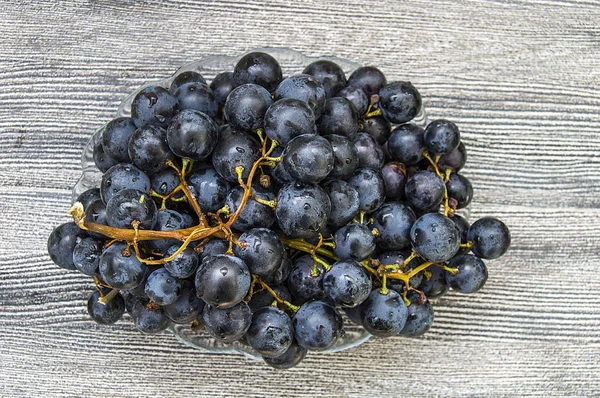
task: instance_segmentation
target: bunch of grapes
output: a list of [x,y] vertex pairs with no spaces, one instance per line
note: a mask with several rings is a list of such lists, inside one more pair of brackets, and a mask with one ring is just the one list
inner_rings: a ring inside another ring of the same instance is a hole
[[471,225],[455,211],[469,205],[473,192],[470,181],[459,173],[466,161],[466,151],[455,123],[436,119],[423,128],[411,122],[421,112],[421,95],[410,82],[387,82],[385,75],[375,67],[360,67],[347,78],[337,63],[323,60],[310,63],[301,74],[283,78],[280,64],[270,55],[256,51],[241,58],[233,71],[219,74],[209,83],[198,73],[190,71],[177,74],[169,87],[152,86],[141,89],[132,102],[131,117],[116,118],[106,125],[94,150],[94,161],[103,174],[101,186],[82,192],[70,212],[75,221],[58,226],[48,238],[48,253],[58,266],[92,276],[96,289],[88,299],[88,313],[99,324],[113,324],[128,311],[137,329],[148,334],[162,331],[174,323],[205,329],[221,342],[244,341],[271,366],[285,369],[299,364],[309,350],[329,350],[344,332],[341,311],[375,337],[418,336],[430,329],[434,315],[430,300],[452,289],[462,293],[474,293],[486,283],[487,269],[482,259],[498,259],[510,245],[509,229],[497,218],[482,218]]

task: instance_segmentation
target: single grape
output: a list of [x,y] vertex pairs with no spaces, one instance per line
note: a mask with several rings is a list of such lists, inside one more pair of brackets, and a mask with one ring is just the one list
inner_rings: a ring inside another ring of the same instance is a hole
[[424,141],[424,129],[414,124],[404,124],[392,130],[387,144],[391,158],[407,166],[415,165],[423,159],[423,153],[426,149]]
[[359,212],[359,197],[358,193],[354,188],[344,181],[338,180],[333,180],[324,184],[323,188],[328,195],[331,203],[331,211],[328,220],[328,225],[335,227],[340,227],[347,224],[355,218]]
[[359,166],[359,160],[357,150],[354,144],[351,140],[344,136],[332,134],[325,137],[331,144],[333,150],[334,160],[333,170],[328,174],[328,179],[334,179],[347,180],[356,170]]
[[251,275],[245,263],[239,258],[227,255],[207,256],[203,261],[197,272],[195,279],[196,290],[198,297],[202,299],[208,304],[221,309],[230,308],[242,301],[247,294],[251,283]]
[[147,174],[134,165],[122,163],[114,166],[107,170],[102,177],[100,191],[101,199],[106,203],[118,192],[124,189],[134,189],[145,193],[149,193],[151,186],[151,181]]
[[345,260],[351,259],[361,261],[370,256],[376,247],[375,241],[375,237],[370,229],[365,224],[351,223],[340,228],[335,232],[334,237],[335,247],[334,252],[340,259]]
[[364,67],[360,67],[353,72],[348,79],[348,85],[363,90],[368,97],[379,92],[386,84],[387,80],[384,74],[378,68],[371,66],[366,66]]
[[277,197],[277,205],[275,213],[280,229],[287,235],[293,238],[310,238],[317,235],[326,225],[331,211],[331,205],[328,194],[321,188],[317,185],[298,183],[293,183],[284,185],[280,190]]
[[407,180],[405,187],[406,202],[415,209],[420,210],[435,208],[441,204],[444,197],[444,182],[438,175],[430,171],[418,171]]
[[140,331],[146,333],[157,333],[166,329],[169,325],[169,320],[163,308],[155,306],[154,304],[146,302],[142,300],[139,300],[134,303],[131,314],[136,328]]
[[384,165],[381,170],[381,174],[384,182],[386,199],[391,200],[395,200],[402,199],[405,194],[405,187],[407,179],[407,175],[406,168],[401,163],[395,162],[391,162]]
[[382,249],[391,250],[400,250],[410,245],[410,231],[412,226],[416,220],[416,216],[410,207],[402,202],[388,202],[383,205],[372,214],[373,223],[368,226],[377,229],[378,233],[376,240],[377,246]]
[[312,76],[321,83],[325,91],[327,98],[335,97],[346,85],[346,77],[344,72],[340,66],[333,62],[328,60],[318,60],[305,67],[302,74],[307,74]]
[[415,337],[420,336],[427,332],[432,326],[434,318],[434,312],[431,303],[426,298],[422,302],[420,295],[412,290],[407,293],[407,298],[412,303],[408,307],[408,315],[406,323],[400,334],[401,336],[410,337]]
[[193,322],[201,312],[204,307],[204,303],[201,299],[197,297],[193,281],[184,280],[178,297],[176,301],[163,307],[165,313],[170,320],[175,323],[182,324]]
[[460,247],[460,236],[459,231],[455,224],[447,217],[438,213],[428,213],[416,220],[411,229],[410,237],[413,248],[423,259],[436,263],[445,262],[451,259],[458,251]]
[[311,301],[302,305],[292,320],[295,332],[295,337],[298,344],[302,347],[308,350],[323,351],[332,347],[343,332],[343,319],[336,309],[331,305],[322,301]]
[[100,256],[103,250],[103,243],[93,238],[89,237],[83,239],[77,243],[73,249],[73,261],[75,268],[85,275],[92,276],[96,275],[98,269]]
[[[247,201],[241,212],[232,225],[233,228],[239,231],[245,231],[254,228],[269,228],[276,222],[275,212],[270,206],[257,202],[254,198],[250,197]],[[225,205],[227,205],[230,211],[230,214],[234,214],[238,209],[245,191],[239,186],[230,190],[225,200]],[[252,186],[251,190],[256,198],[267,201],[271,201],[275,199],[275,195],[270,189],[264,188],[257,184]]]
[[131,107],[131,117],[136,127],[151,125],[165,128],[168,124],[173,116],[179,111],[179,105],[176,97],[164,88],[157,86],[150,86],[141,90],[134,98]]
[[153,174],[150,179],[151,183],[151,189],[159,195],[166,196],[172,193],[174,189],[178,187],[180,183],[180,178],[176,171],[172,168],[168,168],[160,172]]
[[471,201],[473,196],[473,189],[472,185],[468,179],[462,175],[454,173],[451,173],[449,180],[445,183],[448,197],[456,201],[456,207],[458,209],[467,207]]
[[358,133],[353,141],[356,149],[360,168],[370,168],[378,170],[382,168],[385,162],[385,156],[381,145],[370,135],[366,133]]
[[234,76],[233,72],[222,72],[215,76],[215,77],[210,84],[210,88],[214,95],[218,105],[220,109],[224,106],[227,97],[236,86],[234,80]]
[[94,321],[95,321],[99,324],[106,325],[113,324],[122,318],[125,311],[125,301],[122,295],[118,294],[111,299],[108,303],[104,304],[100,303],[99,300],[101,296],[99,291],[94,291],[90,296],[87,303],[87,307],[88,313]]
[[262,86],[269,92],[273,92],[280,83],[282,79],[282,71],[280,66],[276,59],[270,55],[262,52],[252,52],[243,56],[237,63],[234,69],[233,76],[234,83],[238,86],[250,83]]
[[99,261],[99,272],[101,279],[113,288],[126,290],[138,286],[142,281],[145,276],[147,267],[137,259],[135,253],[127,247],[126,243],[116,242],[104,250]]
[[367,119],[360,123],[360,131],[368,134],[372,136],[377,142],[383,146],[388,140],[390,136],[391,132],[391,125],[384,117],[378,116],[367,118]]
[[119,163],[119,162],[111,157],[105,153],[103,145],[101,140],[98,140],[93,147],[93,156],[94,162],[96,166],[100,171],[104,173],[111,167]]
[[372,289],[372,283],[369,275],[363,266],[358,262],[354,260],[340,260],[333,264],[331,269],[325,273],[323,280],[323,288],[327,296],[337,305],[344,307],[355,307],[365,301],[369,295]]
[[448,271],[445,271],[445,277],[448,284],[452,289],[464,293],[473,293],[481,289],[487,280],[488,276],[487,268],[484,262],[479,258],[470,254],[464,254],[452,258],[448,264],[448,267],[452,268],[456,268],[459,270],[455,275]]
[[423,279],[420,286],[417,288],[421,291],[430,299],[441,297],[443,295],[448,292],[449,288],[445,278],[445,272],[443,268],[435,266],[430,266],[427,270],[427,275],[424,275]]
[[92,203],[96,200],[101,199],[100,190],[99,188],[90,188],[79,195],[75,201],[77,203],[81,203],[85,211],[88,207]]
[[284,245],[284,254],[282,260],[280,264],[273,274],[272,274],[267,278],[264,281],[270,284],[275,285],[283,284],[286,280],[291,272],[293,265],[292,261],[289,254],[288,250],[286,250]]
[[155,203],[149,195],[143,192],[132,189],[123,189],[112,196],[108,202],[106,208],[106,219],[109,226],[116,228],[133,229],[132,221],[140,221],[139,229],[153,229],[156,223],[158,211]]
[[448,154],[445,154],[441,156],[438,162],[438,167],[442,170],[450,169],[454,172],[460,171],[464,166],[466,162],[467,156],[466,148],[461,141],[458,146],[453,151]]
[[179,88],[185,84],[190,83],[198,83],[207,84],[206,80],[200,73],[193,71],[184,71],[176,75],[171,83],[170,88],[171,93],[175,93]]
[[219,129],[216,123],[207,114],[189,109],[182,111],[173,118],[167,130],[167,142],[172,152],[177,156],[187,158],[194,160],[199,160],[207,158],[212,152],[217,143]]
[[354,106],[359,116],[365,114],[369,106],[370,100],[365,91],[360,88],[353,87],[351,86],[347,86],[338,93],[337,96],[345,98],[349,100]]
[[47,249],[52,261],[60,267],[69,270],[77,270],[73,260],[73,251],[77,244],[87,237],[87,233],[81,229],[73,222],[69,222],[60,225],[53,230],[48,239],[47,244]]
[[271,358],[267,357],[263,357],[264,362],[275,369],[289,369],[298,365],[306,357],[307,351],[305,348],[301,347],[294,341],[287,350],[282,354],[278,356]]
[[224,206],[227,195],[231,188],[230,182],[224,178],[220,176],[214,168],[209,166],[209,167],[195,169],[190,175],[188,179],[188,184],[194,188],[194,195],[199,205],[203,212],[215,212]]
[[[195,250],[190,247],[187,247],[172,260],[164,264],[165,268],[173,277],[183,279],[187,278],[195,274],[198,268],[200,262],[199,257]],[[169,247],[166,251],[165,255],[169,257],[175,253],[180,248],[180,244],[176,244]]]
[[292,325],[292,321],[288,315],[280,309],[273,307],[262,307],[252,314],[252,322],[246,334],[247,341],[257,353],[265,357],[277,357],[284,354],[292,344],[294,337],[294,329]]
[[216,118],[218,111],[218,103],[213,92],[205,83],[197,82],[191,82],[182,85],[174,93],[179,104],[180,110],[194,110],[205,114],[211,118]]
[[438,119],[429,123],[426,128],[424,134],[424,142],[430,153],[436,155],[448,154],[457,148],[460,142],[460,135],[458,127],[452,122],[442,119]]
[[340,97],[334,97],[328,99],[325,103],[323,111],[316,124],[319,134],[324,136],[332,134],[341,135],[353,140],[359,128],[358,123],[358,113],[352,104],[348,99]]
[[302,302],[315,299],[321,299],[325,297],[325,293],[323,287],[323,280],[325,271],[322,265],[317,262],[317,268],[318,274],[314,276],[313,271],[315,262],[310,255],[304,255],[297,258],[294,262],[293,268],[287,279],[287,286],[291,294],[298,300]]
[[228,134],[222,134],[213,152],[212,159],[213,167],[221,177],[229,181],[237,183],[239,178],[236,172],[236,167],[243,166],[242,179],[246,181],[253,165],[259,158],[261,154],[260,149],[260,145],[257,140],[250,135],[240,131],[233,130]]
[[244,84],[235,88],[228,96],[224,106],[224,113],[226,121],[235,129],[250,132],[262,127],[265,115],[268,108],[272,105],[273,101],[268,91],[264,88],[255,84]]
[[224,309],[220,309],[209,305],[205,305],[202,311],[202,319],[203,323],[212,336],[218,340],[224,342],[232,342],[238,340],[244,336],[248,330],[252,321],[253,315],[250,309],[246,303],[242,301],[232,307]]
[[305,102],[313,112],[316,121],[321,116],[325,103],[327,97],[324,89],[320,82],[313,76],[306,74],[299,74],[284,79],[277,88],[275,92],[275,100],[277,101],[286,98],[296,99]]
[[146,125],[135,130],[129,142],[129,155],[133,164],[145,172],[151,174],[159,172],[168,167],[167,163],[175,161],[175,156],[171,151],[167,142],[167,133],[163,128]]
[[379,91],[379,102],[383,117],[390,122],[396,124],[402,124],[410,121],[418,114],[421,109],[422,101],[420,93],[417,90],[410,82],[393,82],[382,87]]
[[287,145],[282,154],[282,162],[287,172],[297,181],[307,183],[317,183],[322,180],[333,170],[334,164],[334,155],[332,146],[329,141],[320,136],[305,134],[293,138]]
[[389,337],[398,335],[405,326],[408,315],[407,306],[399,293],[394,290],[387,290],[386,294],[381,293],[380,289],[378,288],[372,290],[368,297],[360,306],[360,311],[363,328],[371,334],[377,337]]
[[270,278],[275,272],[280,265],[284,254],[284,247],[276,233],[266,228],[253,228],[243,233],[238,239],[239,245],[234,246],[234,253],[244,261],[248,267],[251,273],[263,278]]
[[264,132],[270,138],[276,141],[281,145],[286,145],[289,141],[298,136],[308,134],[315,134],[315,116],[308,104],[303,101],[292,98],[285,98],[278,100],[269,107],[264,118]]
[[383,179],[380,172],[367,168],[361,168],[356,170],[354,174],[349,178],[348,183],[358,192],[359,198],[359,209],[368,212],[372,212],[381,206],[385,200],[385,189]]
[[205,258],[209,256],[213,256],[221,254],[225,254],[229,247],[229,242],[223,239],[212,239],[204,244],[200,253],[200,262],[203,262]]
[[181,282],[170,274],[165,268],[159,268],[151,273],[148,277],[145,286],[145,293],[151,300],[162,306],[170,304],[174,302],[178,299],[181,289]]
[[488,259],[495,259],[501,257],[509,248],[511,240],[510,232],[506,225],[500,220],[490,217],[485,217],[478,220],[469,227],[467,238],[473,243],[472,251],[475,255],[481,258]]
[[131,118],[127,117],[120,117],[109,122],[103,130],[101,140],[105,153],[115,160],[121,163],[130,163],[131,161],[128,152],[128,144],[131,137],[136,129],[136,127]]

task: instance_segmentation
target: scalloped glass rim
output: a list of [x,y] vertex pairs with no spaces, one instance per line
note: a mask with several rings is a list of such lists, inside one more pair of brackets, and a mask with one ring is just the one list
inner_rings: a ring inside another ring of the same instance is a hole
[[[284,76],[301,73],[305,66],[312,62],[319,60],[330,60],[341,66],[347,76],[361,65],[355,62],[333,56],[309,57],[297,51],[285,48],[261,48],[254,49],[237,56],[215,55],[207,55],[196,61],[188,63],[179,68],[172,76],[163,79],[147,82],[126,97],[118,108],[114,118],[130,116],[130,109],[133,99],[138,92],[147,86],[156,85],[168,88],[176,75],[185,71],[195,71],[202,74],[209,83],[216,74],[225,71],[232,71],[238,60],[244,55],[250,52],[259,51],[265,52],[276,58],[282,67]],[[229,343],[222,343],[205,331],[193,332],[189,325],[172,324],[168,329],[181,342],[191,347],[207,352],[225,354],[241,354],[254,359],[262,358],[250,347],[239,342]],[[72,199],[73,203],[79,195],[86,190],[100,185],[102,174],[96,167],[93,158],[93,147],[100,140],[103,127],[94,133],[84,149],[82,156],[82,174],[73,189]],[[335,345],[324,352],[332,353],[355,347],[366,341],[372,336],[362,328],[349,320],[342,311],[344,319],[344,335],[338,339]],[[412,122],[424,126],[428,123],[424,107]]]

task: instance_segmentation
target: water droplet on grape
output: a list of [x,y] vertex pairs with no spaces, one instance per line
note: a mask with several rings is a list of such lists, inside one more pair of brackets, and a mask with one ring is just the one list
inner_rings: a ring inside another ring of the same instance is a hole
[[236,149],[238,152],[243,154],[244,152],[245,154],[245,149],[241,147],[236,147]]
[[220,269],[220,273],[224,276],[226,276],[228,274],[228,270],[227,267],[223,267]]
[[157,115],[156,117],[157,119],[160,123],[164,123],[166,119],[165,117],[161,115]]

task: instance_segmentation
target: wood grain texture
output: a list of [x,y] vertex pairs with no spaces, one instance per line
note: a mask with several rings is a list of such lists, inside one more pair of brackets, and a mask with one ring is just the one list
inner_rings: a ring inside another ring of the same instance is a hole
[[[600,388],[600,2],[580,0],[396,1],[343,0],[294,2],[225,0],[203,1],[3,1],[0,22],[0,288],[0,396],[282,396],[311,397],[486,396],[599,396]],[[237,356],[209,356],[181,345],[171,335],[143,336],[123,320],[113,327],[100,327],[89,321],[83,304],[91,287],[86,277],[58,269],[45,254],[46,239],[53,227],[66,220],[71,188],[80,174],[79,154],[91,134],[110,119],[122,98],[145,81],[170,75],[178,66],[207,54],[235,54],[262,46],[290,47],[310,55],[334,55],[381,67],[391,79],[409,79],[420,89],[430,116],[451,118],[459,124],[470,155],[465,174],[474,184],[473,219],[489,214],[503,219],[512,230],[513,247],[505,257],[489,262],[490,280],[482,292],[471,296],[450,294],[437,302],[435,327],[422,339],[373,340],[348,352],[327,355],[313,354],[293,372],[277,372],[261,364]]]

